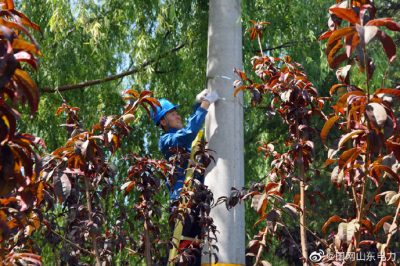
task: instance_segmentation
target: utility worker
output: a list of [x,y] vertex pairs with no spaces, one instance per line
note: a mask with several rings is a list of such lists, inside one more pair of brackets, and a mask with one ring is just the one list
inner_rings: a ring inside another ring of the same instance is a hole
[[[166,99],[160,99],[159,101],[161,106],[157,106],[157,110],[151,114],[153,120],[156,125],[161,127],[164,133],[162,135],[159,140],[159,148],[167,161],[173,154],[174,147],[190,153],[191,149],[191,145],[200,130],[203,126],[208,109],[211,104],[219,100],[219,95],[215,92],[209,92],[205,89],[196,96],[196,108],[194,112],[188,119],[186,126],[183,125],[183,122],[181,117],[177,111],[179,105],[175,105]],[[185,179],[185,168],[188,166],[186,161],[183,168],[177,167],[178,169],[172,182],[166,182],[170,192],[170,198],[171,202],[175,201],[179,198],[180,192],[183,187]],[[195,239],[202,232],[195,216],[194,222],[189,218],[184,221],[182,233],[183,237]],[[201,254],[195,254],[195,261],[190,265],[200,265],[201,261]],[[201,177],[200,182],[204,183],[204,177]],[[181,243],[180,248],[187,247]],[[196,216],[199,214],[193,214]]]

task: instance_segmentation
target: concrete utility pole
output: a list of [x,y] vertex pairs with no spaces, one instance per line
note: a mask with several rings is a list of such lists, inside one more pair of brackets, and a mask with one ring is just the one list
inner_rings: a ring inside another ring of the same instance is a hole
[[[217,91],[221,98],[225,98],[210,107],[206,120],[206,138],[209,143],[209,148],[215,151],[216,164],[211,164],[204,182],[210,187],[216,199],[221,196],[228,196],[231,191],[231,187],[242,188],[244,184],[243,127],[243,97],[241,92],[237,97],[233,97],[233,82],[236,78],[233,72],[234,68],[242,69],[242,33],[240,0],[210,0],[209,9],[208,44],[208,57],[207,68],[208,88],[212,91]],[[219,251],[218,255],[219,261],[217,265],[245,265],[245,241],[244,218],[244,207],[239,205],[228,211],[223,204],[212,210],[211,214],[220,233],[217,235]],[[203,265],[210,263],[208,256],[203,256],[202,261]]]

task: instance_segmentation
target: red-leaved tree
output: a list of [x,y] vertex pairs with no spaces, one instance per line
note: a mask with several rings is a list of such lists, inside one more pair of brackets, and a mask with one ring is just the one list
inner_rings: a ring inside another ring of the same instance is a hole
[[37,152],[40,146],[44,147],[42,140],[30,134],[17,132],[17,122],[20,116],[16,109],[19,104],[28,103],[32,115],[37,111],[39,99],[38,88],[26,70],[27,65],[36,71],[38,67],[37,58],[40,54],[38,45],[29,30],[40,30],[37,24],[30,21],[26,15],[14,9],[14,4],[12,0],[0,1],[0,198],[0,261],[7,265],[21,263],[41,264],[41,257],[35,254],[34,245],[30,237],[40,226],[42,217],[40,206],[43,200],[43,192],[44,182],[40,180],[41,160]]
[[[390,64],[396,59],[396,45],[386,31],[400,31],[400,24],[395,22],[390,18],[376,18],[376,9],[373,2],[368,0],[341,1],[330,8],[329,30],[319,38],[327,40],[326,54],[330,68],[337,69],[336,73],[339,83],[332,86],[330,93],[332,100],[337,99],[335,105],[331,106],[333,110],[323,128],[321,132],[322,141],[326,141],[329,132],[334,128],[340,130],[340,137],[331,142],[331,148],[325,165],[335,165],[330,179],[338,187],[344,187],[348,194],[354,207],[354,214],[349,217],[341,217],[334,215],[327,220],[322,230],[326,232],[333,229],[330,225],[334,222],[339,222],[337,229],[333,231],[334,239],[328,251],[334,253],[341,252],[362,254],[368,251],[375,251],[380,261],[380,265],[395,265],[395,258],[391,255],[394,247],[391,241],[398,228],[397,224],[400,208],[400,181],[396,165],[400,159],[400,137],[398,129],[395,102],[396,98],[400,95],[400,91],[394,88],[378,87],[371,86],[371,80],[374,75],[374,60],[370,56],[370,44],[375,40],[380,41]],[[357,71],[364,75],[366,82],[361,86],[352,84],[351,74]],[[355,265],[356,261],[349,256],[342,259],[347,263]],[[381,202],[383,198],[388,206],[383,208]],[[339,261],[336,255],[331,261]],[[381,84],[386,84],[384,79]]]

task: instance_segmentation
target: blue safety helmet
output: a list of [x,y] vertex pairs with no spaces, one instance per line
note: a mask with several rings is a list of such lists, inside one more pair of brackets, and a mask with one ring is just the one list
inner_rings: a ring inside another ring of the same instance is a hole
[[161,106],[156,106],[156,110],[155,113],[153,109],[151,109],[151,116],[155,124],[158,125],[163,116],[168,112],[175,109],[179,107],[179,105],[175,105],[173,104],[168,100],[164,98],[158,100]]

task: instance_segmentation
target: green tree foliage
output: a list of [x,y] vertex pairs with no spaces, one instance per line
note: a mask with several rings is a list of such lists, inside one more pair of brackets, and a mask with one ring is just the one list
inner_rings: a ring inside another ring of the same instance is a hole
[[[73,90],[63,93],[65,98],[70,104],[81,108],[84,123],[90,125],[95,123],[98,115],[116,113],[121,109],[120,92],[130,86],[140,89],[151,89],[159,97],[167,95],[185,105],[190,103],[189,98],[181,95],[194,95],[196,90],[204,85],[206,54],[207,4],[202,1],[185,2],[178,5],[173,1],[89,1],[23,1],[21,8],[30,16],[37,20],[44,33],[38,37],[41,41],[41,48],[46,51],[41,60],[42,71],[36,77],[42,93],[41,110],[31,125],[28,124],[24,127],[32,127],[47,140],[49,149],[59,146],[65,138],[65,134],[59,128],[60,120],[54,118],[54,113],[61,100],[57,93],[46,92],[62,85],[73,84],[103,78],[135,68],[139,69],[140,74],[82,89]],[[143,119],[142,126],[138,128],[134,135],[144,137],[149,129],[147,119]],[[144,150],[142,138],[128,140],[131,149]],[[155,137],[149,137],[148,142],[152,151],[156,151]],[[139,66],[147,60],[152,60],[155,62],[146,67]],[[184,46],[176,52],[168,52],[179,45]]]

